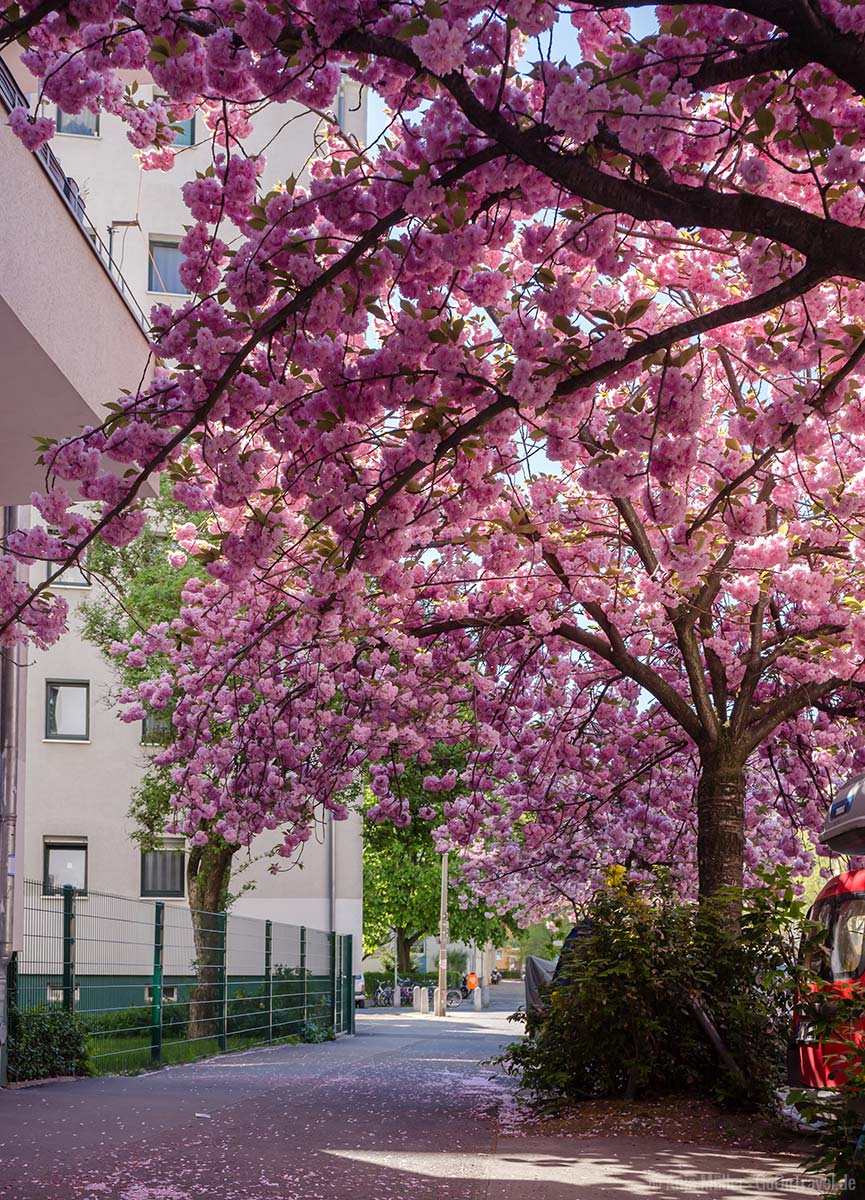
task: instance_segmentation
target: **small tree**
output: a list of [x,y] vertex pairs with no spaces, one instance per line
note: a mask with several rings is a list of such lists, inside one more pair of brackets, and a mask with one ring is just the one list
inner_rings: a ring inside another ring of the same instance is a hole
[[[104,585],[100,598],[83,606],[82,635],[101,650],[118,673],[119,684],[129,690],[159,675],[167,664],[161,656],[149,656],[138,666],[138,658],[118,658],[112,651],[116,645],[134,643],[136,632],[157,622],[172,621],[181,611],[183,586],[201,569],[192,561],[179,567],[169,562],[170,530],[176,520],[189,520],[189,512],[164,496],[151,504],[150,521],[141,537],[126,547],[114,548],[101,541],[95,544],[88,559],[88,570]],[[226,909],[233,859],[240,845],[211,832],[205,844],[188,841],[186,859],[186,882],[194,939],[197,982],[190,998],[189,1039],[212,1036],[216,1027],[213,1000],[216,975],[222,952],[222,934],[210,914]],[[132,836],[143,851],[159,849],[175,814],[171,802],[172,786],[169,769],[159,763],[158,757],[150,759],[131,797],[129,813],[137,826]],[[171,742],[171,708],[159,714],[157,740]]]
[[[442,773],[465,766],[465,756],[457,749],[441,745],[437,750],[432,767],[425,770],[416,762],[409,763],[400,779],[402,795],[408,806],[411,820],[407,823],[366,821],[364,827],[364,949],[371,953],[396,931],[397,947],[397,969],[402,976],[411,972],[411,954],[418,941],[438,930],[440,910],[441,856],[432,833],[432,823],[437,823],[442,816],[423,787],[423,780],[429,769]],[[456,940],[499,941],[508,935],[504,925],[488,911],[485,903],[468,903],[450,906],[450,932]],[[365,811],[374,806],[375,798],[368,785],[365,789]]]

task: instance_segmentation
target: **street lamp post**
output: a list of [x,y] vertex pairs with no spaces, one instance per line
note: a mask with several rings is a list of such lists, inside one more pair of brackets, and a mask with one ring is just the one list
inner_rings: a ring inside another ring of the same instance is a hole
[[439,941],[440,945],[437,1001],[435,1015],[443,1017],[447,1015],[447,950],[449,937],[448,918],[448,852],[443,852],[442,860]]

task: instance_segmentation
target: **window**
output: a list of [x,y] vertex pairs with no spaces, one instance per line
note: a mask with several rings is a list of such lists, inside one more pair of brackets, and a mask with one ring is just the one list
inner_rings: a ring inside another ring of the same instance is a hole
[[56,133],[61,134],[94,137],[99,135],[99,116],[85,108],[79,114],[67,114],[58,107],[56,115]]
[[[162,985],[162,1002],[165,1004],[172,1004],[177,1002],[177,985]],[[145,1003],[150,1004],[153,1002],[153,988],[149,985],[145,987]]]
[[151,851],[141,851],[141,897],[184,897],[184,875],[185,855],[182,841],[165,843],[162,849]]
[[171,294],[187,294],[188,290],[179,278],[179,270],[183,259],[178,243],[155,239],[151,239],[149,245],[148,274],[148,289],[152,292]]
[[[91,586],[91,578],[79,565],[74,564],[62,572],[52,583],[51,587],[63,587],[86,588]],[[47,562],[46,567],[46,579],[50,578],[58,564]]]
[[46,740],[60,740],[85,741],[89,739],[89,681],[54,681],[48,680],[46,684]]
[[852,979],[862,975],[865,970],[865,897],[853,895],[841,897],[837,902],[836,914],[833,922],[830,967],[832,979],[836,981]]
[[[184,120],[177,119],[169,121],[175,133],[175,138],[173,145],[177,147],[190,146],[194,144],[195,136],[195,116]],[[169,119],[171,116],[171,103],[169,97],[155,88],[153,94],[154,101],[163,101],[169,112]]]
[[85,840],[70,841],[46,840],[44,846],[44,863],[43,894],[48,895],[61,894],[64,886],[71,885],[78,894],[87,894],[87,844]]
[[141,745],[160,746],[168,745],[173,739],[173,726],[170,713],[166,710],[148,710],[142,722]]
[[[63,987],[62,983],[47,983],[46,998],[48,1004],[60,1004],[63,1000]],[[76,987],[74,991],[74,1001],[76,1008],[80,1000],[80,988]]]
[[172,121],[172,125],[175,129],[176,136],[173,145],[177,147],[188,146],[193,145],[195,137],[195,116],[183,121]]

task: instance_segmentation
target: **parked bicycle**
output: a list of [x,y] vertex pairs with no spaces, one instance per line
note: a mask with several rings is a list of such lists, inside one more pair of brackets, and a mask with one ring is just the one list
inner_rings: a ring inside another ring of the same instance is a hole
[[378,1007],[392,1007],[393,1003],[393,987],[382,983],[379,983],[374,996],[374,1004]]
[[[374,1004],[379,1007],[394,1007],[394,987],[390,984],[380,983],[377,988],[373,1000]],[[399,981],[400,995],[400,1005],[411,1007],[413,1000],[413,985],[412,981],[404,979]]]

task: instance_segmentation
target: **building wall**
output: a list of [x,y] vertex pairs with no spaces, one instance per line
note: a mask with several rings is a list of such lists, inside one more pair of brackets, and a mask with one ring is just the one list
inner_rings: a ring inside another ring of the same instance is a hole
[[[165,302],[165,295],[148,288],[148,250],[150,239],[179,240],[193,220],[181,196],[181,185],[212,164],[213,152],[209,131],[198,118],[194,136],[201,141],[179,151],[171,172],[141,170],[121,119],[102,114],[96,136],[57,133],[52,144],[67,173],[75,179],[88,214],[104,239],[112,243],[113,256],[146,314],[154,303]],[[268,162],[261,181],[265,191],[293,176],[301,179],[310,158],[316,151],[316,130],[321,120],[293,103],[268,106],[254,119],[254,131],[245,147],[250,154],[261,151]],[[363,139],[365,128],[365,106],[360,100],[356,85],[347,80],[344,128]],[[145,98],[154,85],[142,80],[138,93]],[[53,116],[56,108],[46,105],[46,113]],[[138,227],[127,224],[137,220]]]
[[0,504],[26,504],[32,491],[44,485],[45,469],[37,464],[37,436],[72,437],[85,425],[97,423],[123,387],[135,388],[148,369],[149,346],[143,330],[118,291],[87,232],[64,196],[60,171],[50,172],[47,152],[40,157],[28,152],[7,125],[6,108],[0,105],[0,430]]
[[[27,709],[26,785],[28,805],[22,874],[35,880],[43,877],[45,839],[87,839],[89,889],[137,897],[140,892],[140,854],[130,836],[134,828],[127,814],[131,794],[152,752],[141,745],[141,725],[121,723],[112,696],[118,684],[112,666],[80,634],[80,604],[94,597],[94,588],[63,588],[70,605],[69,631],[54,647],[31,655]],[[145,312],[155,302],[180,299],[148,291],[148,244],[151,237],[179,240],[191,218],[180,196],[180,185],[211,162],[210,142],[183,150],[173,172],[141,172],[119,119],[103,115],[97,137],[58,134],[52,144],[66,172],[76,180],[88,214],[106,240],[112,222],[137,220],[139,227],[115,226],[112,238],[114,258]],[[305,846],[301,865],[270,874],[269,865],[284,861],[267,855],[279,839],[257,839],[248,863],[238,854],[231,887],[234,892],[249,884],[232,907],[236,913],[355,935],[356,970],[360,970],[362,917],[362,858],[359,815],[325,828]],[[270,107],[257,119],[252,149],[268,143],[265,187],[293,175],[300,177],[314,148],[315,117],[292,105]],[[46,684],[47,680],[90,681],[90,732],[87,741],[46,740]],[[344,125],[362,136],[366,114],[355,93],[344,106],[347,116]]]

